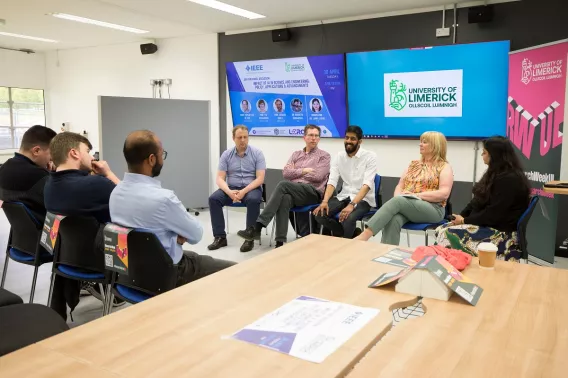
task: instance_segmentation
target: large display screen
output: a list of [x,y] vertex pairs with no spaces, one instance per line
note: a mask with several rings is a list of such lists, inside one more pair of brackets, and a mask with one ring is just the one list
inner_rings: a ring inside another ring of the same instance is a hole
[[321,126],[321,137],[343,137],[347,126],[345,70],[344,54],[334,55],[226,63],[228,85],[233,121],[233,125],[246,125],[251,136],[302,136],[305,124],[313,124]]
[[505,135],[507,103],[509,41],[493,42],[384,51],[353,53],[347,54],[349,120],[351,124],[360,126],[368,138],[416,138],[426,131],[438,131],[444,133],[448,139],[481,139],[496,135]]

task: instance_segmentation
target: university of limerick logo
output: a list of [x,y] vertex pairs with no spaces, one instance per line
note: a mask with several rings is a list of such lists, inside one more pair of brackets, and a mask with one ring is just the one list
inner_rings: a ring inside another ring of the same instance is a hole
[[405,85],[398,80],[391,80],[389,84],[390,86],[390,101],[389,106],[398,111],[400,111],[406,107],[408,99],[406,91],[407,89]]
[[527,85],[531,82],[532,76],[532,63],[529,59],[525,58],[522,62],[522,76],[521,81],[526,85]]
[[286,72],[290,72],[291,70],[291,64],[285,62],[285,70]]

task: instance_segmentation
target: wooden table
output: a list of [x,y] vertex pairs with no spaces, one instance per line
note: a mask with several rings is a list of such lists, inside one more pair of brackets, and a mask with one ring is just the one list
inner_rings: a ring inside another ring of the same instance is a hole
[[[303,377],[334,377],[346,375],[361,358],[390,328],[392,321],[391,309],[412,305],[417,301],[416,297],[387,290],[368,289],[368,285],[382,273],[399,270],[395,267],[370,261],[393,248],[375,243],[312,235],[213,275],[20,350],[0,359],[0,377],[50,376],[65,377],[71,368],[76,376],[125,377]],[[320,365],[225,337],[302,294],[361,306],[379,308],[381,313]]]
[[464,273],[485,290],[475,308],[467,304],[454,294],[448,302],[426,299],[422,300],[427,313],[422,317],[406,321],[396,327],[367,354],[347,378],[406,377],[567,377],[566,362],[568,358],[568,325],[566,318],[568,311],[568,271],[564,270],[497,261],[495,271],[481,270],[476,258]]
[[[546,192],[563,195],[568,195],[568,188],[559,188],[543,187],[543,190]],[[561,182],[562,181],[554,181],[547,183],[548,184],[557,184]]]

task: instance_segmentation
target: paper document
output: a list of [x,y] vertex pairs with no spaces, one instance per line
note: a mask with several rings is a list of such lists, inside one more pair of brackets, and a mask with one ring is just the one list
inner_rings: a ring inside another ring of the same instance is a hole
[[370,321],[379,314],[379,309],[367,308],[305,296],[300,296],[235,333],[232,338],[264,347],[312,362],[321,363]]

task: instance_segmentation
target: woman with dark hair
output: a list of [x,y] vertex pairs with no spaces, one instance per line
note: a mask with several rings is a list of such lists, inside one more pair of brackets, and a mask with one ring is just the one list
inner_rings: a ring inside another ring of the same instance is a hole
[[447,225],[441,226],[436,230],[437,238],[437,244],[456,249],[462,250],[476,257],[478,243],[487,242],[495,244],[498,248],[498,257],[507,260],[518,261],[522,255],[518,242],[516,232],[518,221],[529,205],[530,197],[530,187],[520,162],[510,141],[504,137],[496,136],[483,141],[483,161],[489,167],[479,182],[473,186],[473,198],[463,211],[459,215],[454,214],[454,220]]

